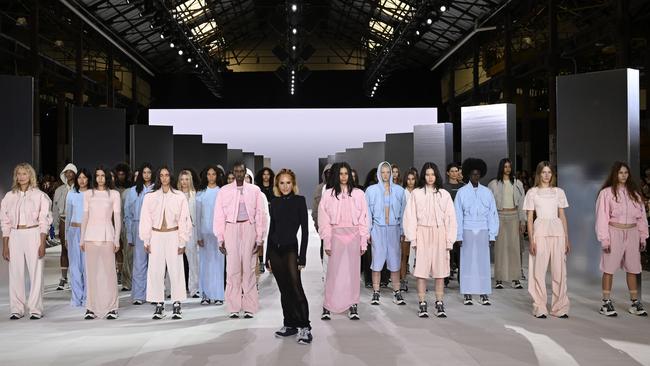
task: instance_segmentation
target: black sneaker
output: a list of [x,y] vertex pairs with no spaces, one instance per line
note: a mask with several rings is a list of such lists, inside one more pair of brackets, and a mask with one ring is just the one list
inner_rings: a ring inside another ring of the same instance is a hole
[[378,291],[374,291],[372,297],[371,301],[371,305],[379,305],[380,303],[380,294]]
[[15,313],[13,313],[11,314],[9,319],[12,320],[17,320],[22,318],[23,316],[19,314]]
[[88,310],[87,310],[84,316],[84,319],[87,320],[91,320],[96,318],[96,316],[92,311]]
[[408,284],[407,280],[401,280],[400,283],[400,291],[404,292],[408,292]]
[[427,308],[427,302],[425,301],[423,301],[419,303],[419,306],[418,317],[422,318],[426,318],[429,317],[428,311]]
[[282,338],[292,336],[298,334],[298,328],[293,327],[289,327],[283,326],[281,329],[275,332],[275,337],[278,338]]
[[134,300],[133,303],[133,305],[142,305],[143,303],[143,301],[141,300]]
[[599,313],[609,317],[613,317],[617,316],[617,313],[610,298],[606,300],[603,300],[603,303],[599,311]]
[[496,281],[495,288],[498,289],[503,289],[504,287],[502,283],[502,281]]
[[538,314],[540,315],[535,315],[536,318],[541,319],[546,319],[547,317],[547,315],[545,314]]
[[244,312],[244,316],[242,316],[246,319],[250,319],[254,318],[254,314],[250,312],[246,312],[248,311]]
[[445,277],[447,278],[444,278],[444,287],[447,288],[448,288],[448,286],[450,282],[450,278],[449,277]]
[[172,319],[176,319],[177,320],[182,319],[182,315],[181,306],[180,302],[175,302],[173,305],[173,312]]
[[118,318],[118,315],[116,310],[113,310],[106,314],[106,319],[110,320],[114,320]]
[[330,311],[325,308],[323,308],[321,318],[321,320],[330,320],[331,318],[331,316]]
[[264,263],[259,263],[259,272],[261,273],[265,273],[265,267]]
[[297,341],[300,344],[307,345],[312,343],[313,337],[311,333],[310,328],[306,327],[302,328],[298,328],[298,332]]
[[164,310],[164,303],[158,303],[156,306],[155,311],[153,315],[152,319],[157,320],[161,319],[165,317]]
[[237,312],[231,312],[229,316],[230,319],[238,319],[239,317],[239,313]]
[[442,301],[436,301],[435,305],[436,309],[436,317],[442,318],[446,318],[447,316],[445,311],[444,304]]
[[406,305],[406,303],[402,296],[401,291],[397,290],[398,291],[394,291],[394,298],[393,302],[398,305]]
[[192,298],[201,298],[201,297],[199,293],[194,293],[192,296]]
[[567,319],[569,318],[568,314],[564,314],[559,316],[558,317],[558,318],[563,319]]
[[32,313],[30,317],[31,320],[38,320],[42,318],[42,314]]
[[380,288],[387,288],[388,286],[388,282],[380,282]]
[[56,289],[57,290],[64,290],[67,283],[67,279],[65,278],[61,278],[59,283]]
[[468,294],[464,295],[464,299],[463,304],[466,305],[473,305],[472,295],[466,295]]
[[518,280],[514,280],[512,283],[512,287],[515,289],[523,289],[523,287],[520,281]]
[[353,304],[355,305],[350,306],[348,314],[349,319],[352,320],[359,320],[360,318],[358,312],[358,308],[357,304]]
[[210,303],[210,299],[208,299],[204,297],[204,299],[203,297],[200,303],[202,305],[209,305]]
[[123,286],[121,290],[122,292],[126,292],[131,291],[131,289],[127,287]]
[[219,306],[223,305],[224,303],[224,301],[222,300],[215,300],[214,303],[214,305]]
[[642,316],[647,316],[647,313],[644,308],[641,302],[637,300],[632,300],[632,303],[628,310],[630,313],[635,315]]
[[487,295],[483,294],[485,295],[480,295],[480,299],[479,301],[481,305],[483,305],[487,306],[491,305],[491,303]]

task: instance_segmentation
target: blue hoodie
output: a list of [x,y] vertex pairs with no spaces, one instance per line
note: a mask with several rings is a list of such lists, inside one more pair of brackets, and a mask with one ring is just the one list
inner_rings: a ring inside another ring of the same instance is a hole
[[[369,232],[371,232],[373,225],[386,226],[385,209],[384,199],[385,191],[384,183],[381,177],[381,168],[384,164],[391,168],[391,164],[385,161],[379,164],[377,171],[377,178],[379,183],[369,186],[365,193],[367,204],[368,204]],[[400,232],[403,232],[402,219],[406,204],[404,189],[400,186],[393,183],[392,168],[389,180],[390,184],[389,207],[389,225],[400,225]]]

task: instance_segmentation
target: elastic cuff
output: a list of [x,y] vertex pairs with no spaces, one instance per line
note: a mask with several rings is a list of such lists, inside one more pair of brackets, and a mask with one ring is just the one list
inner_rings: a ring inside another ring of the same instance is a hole
[[610,247],[610,241],[608,240],[603,240],[602,242],[601,240],[601,245],[603,249]]

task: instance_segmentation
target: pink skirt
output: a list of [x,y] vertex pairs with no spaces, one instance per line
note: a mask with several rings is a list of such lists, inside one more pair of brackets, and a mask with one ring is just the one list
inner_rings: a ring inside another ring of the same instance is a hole
[[87,309],[91,311],[99,317],[104,317],[109,312],[118,309],[118,297],[116,267],[115,259],[114,246],[113,242],[85,242],[85,267],[86,273]]
[[341,313],[347,311],[350,306],[359,302],[360,296],[360,265],[361,254],[359,228],[335,228],[332,230],[331,247],[331,253],[328,262],[325,286],[324,308],[333,313]]

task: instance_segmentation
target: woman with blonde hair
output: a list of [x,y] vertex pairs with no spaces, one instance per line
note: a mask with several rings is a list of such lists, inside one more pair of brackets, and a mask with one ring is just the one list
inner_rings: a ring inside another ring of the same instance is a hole
[[188,282],[187,284],[189,295],[194,298],[200,298],[199,283],[199,257],[197,241],[198,236],[197,231],[197,219],[196,191],[191,171],[187,170],[182,170],[179,174],[177,187],[179,191],[183,192],[188,202],[189,211],[192,224],[190,234],[190,238],[185,249],[185,254],[187,258],[188,266]]
[[[300,271],[306,266],[306,253],[308,242],[308,218],[306,202],[304,196],[300,196],[294,172],[289,169],[282,169],[275,177],[273,189],[275,198],[271,199],[270,212],[271,221],[266,252],[266,266],[276,279],[281,295],[281,301],[284,317],[284,326],[274,334],[278,337],[287,337],[297,334],[297,342],[303,344],[309,344],[312,340],[308,303],[302,285]],[[300,250],[298,248],[297,233],[299,228],[301,232]]]
[[[43,294],[43,271],[45,251],[45,243],[52,220],[50,209],[51,199],[37,187],[36,173],[31,165],[27,163],[20,163],[14,168],[12,190],[5,195],[0,204],[0,220],[3,237],[3,258],[9,262],[9,290],[11,319],[15,320],[24,317],[26,306],[31,319],[40,319],[43,314],[42,298]],[[30,291],[29,298],[25,302],[25,292],[24,279],[25,265],[29,273],[30,281]]]
[[[523,209],[527,211],[527,222],[530,241],[529,270],[529,281],[528,290],[533,299],[533,315],[538,318],[546,318],[548,313],[547,306],[546,277],[549,261],[551,266],[552,288],[552,305],[550,314],[560,318],[567,318],[570,305],[567,293],[566,266],[566,257],[570,251],[567,220],[563,209],[569,207],[564,191],[556,186],[555,174],[549,162],[544,160],[537,165],[535,179],[535,186],[528,191],[524,200]],[[534,214],[538,217],[533,220]]]

